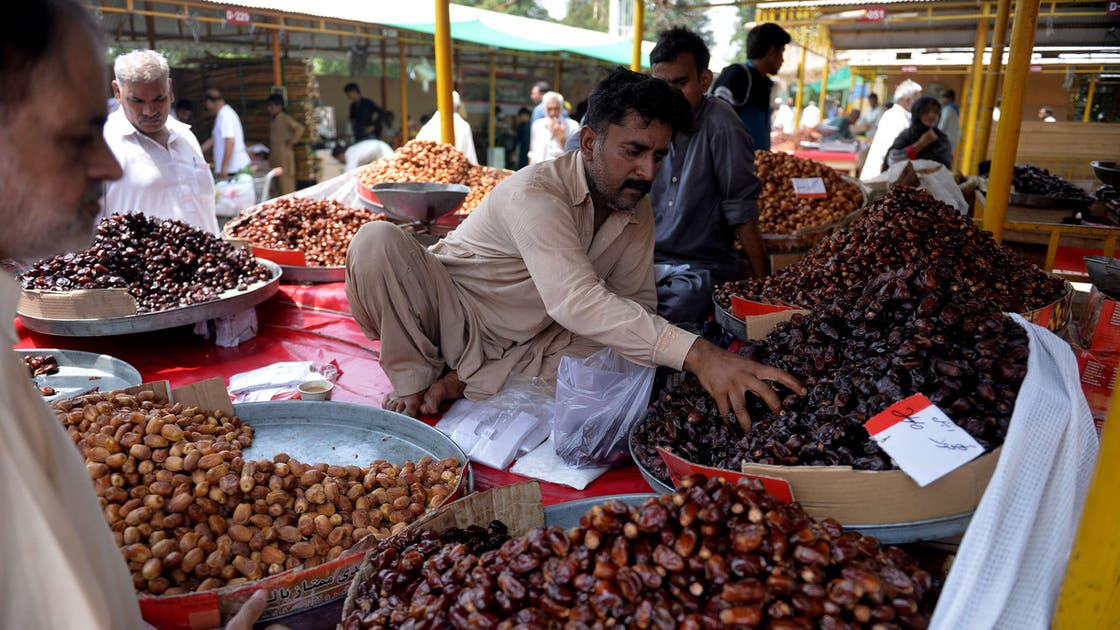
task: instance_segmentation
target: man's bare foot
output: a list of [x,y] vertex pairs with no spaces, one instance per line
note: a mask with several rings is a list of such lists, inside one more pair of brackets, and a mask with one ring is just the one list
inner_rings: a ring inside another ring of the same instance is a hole
[[462,398],[466,386],[458,377],[456,371],[450,371],[432,384],[424,394],[419,409],[421,413],[429,415],[438,413],[441,404],[446,401],[453,401]]
[[426,392],[418,392],[407,396],[401,397],[396,397],[392,391],[383,398],[382,407],[387,410],[403,414],[414,418],[418,417],[419,411]]

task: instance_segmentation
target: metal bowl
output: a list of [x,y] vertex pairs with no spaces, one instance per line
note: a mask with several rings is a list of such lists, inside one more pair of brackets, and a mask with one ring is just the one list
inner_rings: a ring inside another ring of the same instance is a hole
[[1090,164],[1097,178],[1105,184],[1113,186],[1120,186],[1120,162],[1112,161],[1092,161]]
[[1087,256],[1083,258],[1092,283],[1099,289],[1110,297],[1120,296],[1120,259],[1101,256]]
[[418,221],[428,223],[457,210],[465,200],[470,191],[469,187],[459,184],[447,184],[427,182],[389,182],[375,185],[371,188],[359,184],[359,198],[369,207],[383,211],[392,218],[402,221]]

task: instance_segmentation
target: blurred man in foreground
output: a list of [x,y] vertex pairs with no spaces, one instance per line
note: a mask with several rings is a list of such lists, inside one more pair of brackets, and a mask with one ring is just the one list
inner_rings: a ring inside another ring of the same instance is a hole
[[[101,134],[108,110],[101,94],[107,79],[102,64],[104,49],[97,28],[81,6],[71,0],[32,0],[9,5],[0,27],[0,217],[6,228],[0,235],[0,258],[31,259],[86,247],[90,241],[103,183],[120,179],[122,172]],[[0,629],[132,630],[145,627],[129,572],[102,513],[88,473],[77,449],[28,377],[27,369],[14,351],[0,350],[0,506],[0,544],[7,554],[0,576]],[[4,321],[4,342],[9,348],[18,341],[12,326],[20,290],[15,278],[0,272],[0,300]],[[227,627],[248,630],[267,605],[267,592],[256,593]]]

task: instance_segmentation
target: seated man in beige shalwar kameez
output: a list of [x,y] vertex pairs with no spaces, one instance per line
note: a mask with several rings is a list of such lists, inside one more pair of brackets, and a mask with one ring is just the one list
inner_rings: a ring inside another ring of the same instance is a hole
[[789,374],[724,351],[657,316],[653,268],[654,218],[646,196],[674,132],[684,129],[692,116],[684,98],[665,82],[619,68],[603,81],[590,97],[578,150],[523,169],[500,184],[456,230],[426,251],[411,236],[388,222],[367,223],[354,238],[348,252],[346,290],[355,319],[369,337],[380,340],[381,365],[395,388],[382,405],[408,415],[436,412],[442,402],[464,396],[476,400],[494,395],[512,372],[554,380],[561,356],[584,357],[607,345],[635,363],[693,371],[726,415],[731,410],[749,428],[743,393],[752,390],[777,410],[779,397],[763,380],[776,381],[802,393],[803,387]]

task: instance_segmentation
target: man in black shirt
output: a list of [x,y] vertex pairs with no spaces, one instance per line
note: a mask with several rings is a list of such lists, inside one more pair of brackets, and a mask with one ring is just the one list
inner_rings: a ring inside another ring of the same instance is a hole
[[755,149],[770,150],[771,94],[772,82],[767,75],[777,74],[783,62],[785,46],[791,42],[791,36],[778,25],[773,23],[764,23],[752,29],[747,36],[748,62],[728,66],[722,71],[712,86],[712,94],[730,103],[746,127],[754,142]]
[[383,110],[369,98],[363,97],[357,84],[352,82],[344,86],[344,91],[351,102],[349,113],[350,122],[353,132],[355,142],[370,139],[380,139],[382,124],[382,118]]

